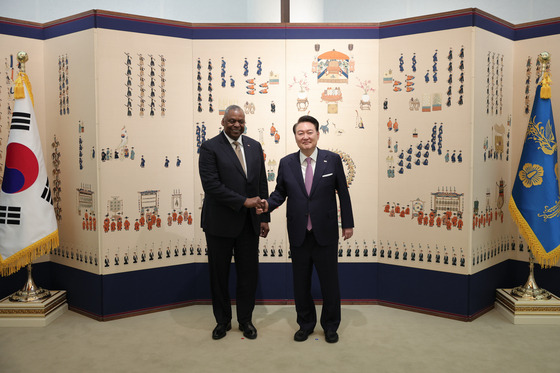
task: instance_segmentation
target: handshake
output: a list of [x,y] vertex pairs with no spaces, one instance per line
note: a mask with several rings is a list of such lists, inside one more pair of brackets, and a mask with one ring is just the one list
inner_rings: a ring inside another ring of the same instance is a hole
[[247,198],[244,204],[245,207],[250,208],[255,208],[258,215],[268,212],[268,203],[266,199],[261,199],[259,196],[251,198]]

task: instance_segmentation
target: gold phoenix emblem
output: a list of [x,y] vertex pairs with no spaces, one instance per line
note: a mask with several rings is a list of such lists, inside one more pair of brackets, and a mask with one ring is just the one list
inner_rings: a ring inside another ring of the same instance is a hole
[[549,120],[547,123],[545,128],[542,127],[542,122],[534,123],[536,116],[530,120],[527,130],[527,134],[526,138],[531,139],[539,143],[539,149],[542,149],[543,152],[548,155],[552,155],[556,150],[557,144],[556,145],[555,135],[553,131]]

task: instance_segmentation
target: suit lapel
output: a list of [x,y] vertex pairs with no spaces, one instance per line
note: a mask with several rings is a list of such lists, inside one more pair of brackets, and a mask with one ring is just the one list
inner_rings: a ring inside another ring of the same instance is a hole
[[326,155],[328,154],[318,148],[317,161],[315,167],[313,181],[311,190],[310,195],[312,195],[316,189],[324,172],[323,172],[326,167],[327,163]]
[[302,173],[302,170],[300,162],[300,153],[299,151],[297,152],[292,154],[291,158],[290,156],[290,161],[289,166],[294,176],[297,183],[300,187],[305,196],[307,193]]
[[[253,150],[250,143],[248,142],[246,137],[242,135],[243,137],[243,147],[245,156],[245,160],[247,169],[247,172],[246,176],[248,180],[250,175],[257,171],[253,165],[252,166],[253,154]],[[243,172],[242,168],[240,172]]]

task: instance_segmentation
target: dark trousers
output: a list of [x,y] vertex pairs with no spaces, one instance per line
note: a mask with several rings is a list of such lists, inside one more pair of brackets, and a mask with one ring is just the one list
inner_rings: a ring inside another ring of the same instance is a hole
[[297,322],[302,330],[313,330],[317,322],[315,304],[311,292],[312,275],[314,266],[318,275],[323,301],[320,323],[323,329],[337,331],[341,318],[340,289],[339,291],[337,243],[326,246],[319,246],[312,231],[308,233],[301,247],[291,247],[294,288],[294,294],[297,316]]
[[231,303],[229,292],[229,280],[232,255],[234,257],[237,275],[236,299],[237,313],[237,319],[239,323],[245,323],[251,321],[254,307],[258,276],[258,252],[259,236],[254,234],[249,217],[240,236],[234,238],[220,237],[206,233],[206,238],[208,249],[208,258],[213,312],[217,323],[224,324],[230,322],[232,318]]

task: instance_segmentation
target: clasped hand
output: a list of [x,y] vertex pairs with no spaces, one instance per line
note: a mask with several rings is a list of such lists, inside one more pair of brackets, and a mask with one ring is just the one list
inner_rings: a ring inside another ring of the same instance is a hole
[[265,199],[261,199],[261,198],[257,196],[258,197],[247,198],[244,204],[245,208],[255,208],[257,214],[260,214],[268,212],[268,203]]

